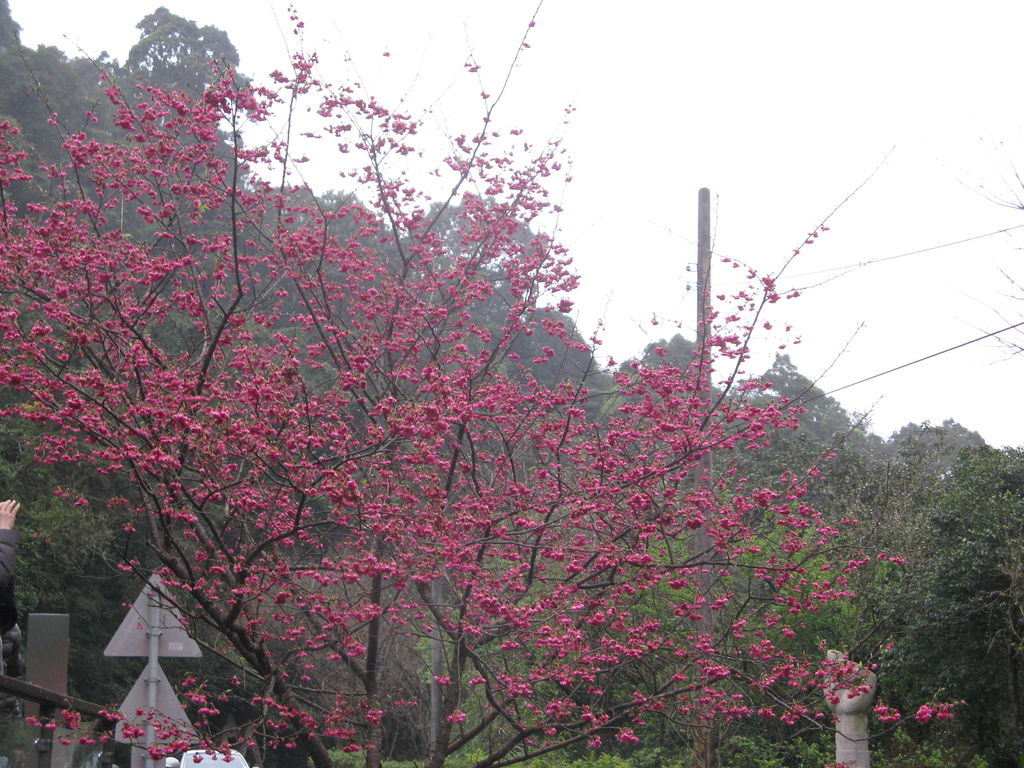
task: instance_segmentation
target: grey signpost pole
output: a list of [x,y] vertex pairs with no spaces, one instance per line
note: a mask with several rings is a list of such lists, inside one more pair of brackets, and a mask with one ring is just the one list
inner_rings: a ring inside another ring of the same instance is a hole
[[[151,713],[157,711],[158,694],[161,681],[161,671],[159,665],[159,642],[162,634],[161,625],[161,608],[159,594],[156,586],[151,583],[147,586],[148,598],[148,627],[146,633],[148,641],[148,658],[146,683],[147,693],[147,707]],[[146,726],[146,750],[145,768],[154,768],[154,761],[150,754],[150,748],[155,745],[156,737],[155,725],[150,718]]]
[[[173,723],[181,730],[192,733],[192,727],[181,704],[177,699],[159,664],[159,657],[198,657],[202,654],[199,646],[187,633],[179,616],[164,602],[161,577],[154,574],[138,596],[104,651],[105,656],[121,657],[130,656],[147,658],[146,668],[120,707],[120,712],[125,715],[125,721],[118,724],[117,737],[118,741],[134,741],[123,735],[124,725],[129,723],[136,727],[142,726],[145,734],[145,768],[159,768],[149,756],[149,749],[159,741],[156,725],[157,719]],[[143,764],[138,747],[132,747],[132,768],[142,768]]]

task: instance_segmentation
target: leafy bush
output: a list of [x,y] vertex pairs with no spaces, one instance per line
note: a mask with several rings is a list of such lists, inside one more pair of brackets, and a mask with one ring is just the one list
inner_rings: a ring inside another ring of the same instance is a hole
[[819,737],[801,738],[774,742],[762,736],[737,735],[731,735],[724,741],[720,751],[721,768],[821,768],[834,760],[834,746],[826,733]]
[[923,741],[914,741],[905,731],[896,731],[885,750],[886,756],[878,762],[886,768],[989,768],[989,763],[977,753],[973,746],[963,744],[958,741],[948,741],[939,737]]

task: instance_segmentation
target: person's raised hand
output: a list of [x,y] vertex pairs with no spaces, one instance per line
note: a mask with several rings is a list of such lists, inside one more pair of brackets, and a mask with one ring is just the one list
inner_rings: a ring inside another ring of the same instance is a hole
[[15,528],[16,517],[20,508],[20,503],[14,500],[5,500],[0,503],[0,530],[11,529]]

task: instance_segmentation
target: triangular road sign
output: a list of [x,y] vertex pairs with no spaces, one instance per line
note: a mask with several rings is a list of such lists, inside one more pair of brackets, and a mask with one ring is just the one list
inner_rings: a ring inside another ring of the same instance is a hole
[[[117,741],[124,742],[141,743],[142,737],[126,738],[123,733],[126,725],[144,729],[151,722],[155,727],[157,742],[177,741],[182,735],[195,735],[195,730],[185,713],[162,669],[157,665],[159,680],[157,691],[156,708],[152,716],[148,706],[147,676],[149,672],[148,668],[142,672],[119,709],[126,719],[116,724],[115,737]],[[166,738],[161,738],[162,732]]]
[[165,657],[201,657],[201,651],[197,643],[187,634],[179,617],[166,607],[158,592],[161,582],[160,577],[155,574],[150,577],[149,583],[138,596],[104,651],[104,656],[138,656],[147,657],[149,653],[149,624],[151,592],[152,598],[160,605],[158,627],[160,631],[157,655]]

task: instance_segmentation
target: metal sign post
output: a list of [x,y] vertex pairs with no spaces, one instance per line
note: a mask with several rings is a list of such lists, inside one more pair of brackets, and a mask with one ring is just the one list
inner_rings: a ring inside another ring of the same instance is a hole
[[145,731],[146,768],[154,768],[154,762],[147,750],[158,742],[155,719],[172,722],[182,730],[192,732],[192,727],[181,704],[168,685],[160,685],[167,680],[158,662],[159,657],[200,657],[201,653],[199,646],[185,631],[181,618],[165,605],[160,577],[154,574],[137,598],[104,651],[105,656],[142,656],[147,658],[147,666],[118,710],[127,718],[118,725],[116,736],[119,741],[130,742],[123,734],[125,724],[142,725]]

